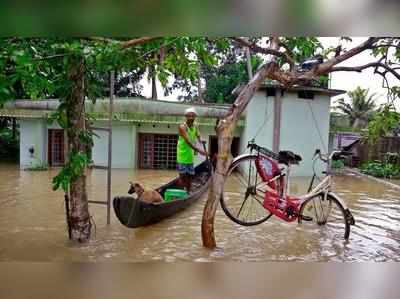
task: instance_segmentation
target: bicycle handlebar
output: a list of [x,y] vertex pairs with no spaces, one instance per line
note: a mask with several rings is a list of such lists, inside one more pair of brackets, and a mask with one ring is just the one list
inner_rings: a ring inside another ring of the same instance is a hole
[[279,154],[276,153],[268,149],[258,145],[253,141],[255,140],[252,140],[248,142],[247,148],[250,148],[251,150],[255,150],[265,155],[274,159],[279,160]]
[[326,154],[322,154],[320,149],[316,149],[315,153],[314,154],[313,159],[315,159],[316,155],[322,161],[326,163],[333,160],[338,160],[346,158],[348,156],[352,155],[352,153],[350,152],[339,150],[341,151],[333,151],[329,156]]

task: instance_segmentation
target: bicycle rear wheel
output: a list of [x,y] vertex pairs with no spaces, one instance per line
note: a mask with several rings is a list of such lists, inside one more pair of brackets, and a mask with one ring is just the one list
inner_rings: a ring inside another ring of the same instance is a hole
[[272,215],[269,211],[264,208],[263,204],[265,193],[262,188],[265,183],[262,180],[257,171],[255,163],[257,156],[253,155],[248,155],[237,160],[232,163],[228,171],[228,179],[233,185],[232,190],[227,190],[226,185],[220,199],[221,206],[225,214],[233,221],[238,224],[245,226],[250,226],[259,224],[269,219]]
[[329,194],[325,195],[321,193],[305,201],[300,208],[298,221],[305,226],[321,228],[325,234],[329,234],[331,238],[340,237],[349,238],[350,230],[350,223],[346,220],[344,208],[338,200]]

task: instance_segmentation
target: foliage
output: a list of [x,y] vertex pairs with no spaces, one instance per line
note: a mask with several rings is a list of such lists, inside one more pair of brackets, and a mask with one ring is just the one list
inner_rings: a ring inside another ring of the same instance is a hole
[[19,140],[12,137],[12,130],[8,128],[4,128],[0,129],[0,159],[3,160],[17,161],[19,156]]
[[282,39],[282,43],[289,49],[292,55],[293,59],[297,62],[301,62],[319,53],[323,55],[323,49],[322,45],[319,40],[315,37],[287,37]]
[[400,166],[400,153],[396,153],[388,152],[384,154],[384,161],[387,163],[395,164]]
[[368,122],[372,116],[373,112],[376,107],[375,100],[375,94],[368,95],[369,91],[368,89],[362,89],[361,87],[357,87],[355,90],[348,92],[350,99],[350,103],[345,102],[344,99],[339,99],[336,108],[337,109],[349,116],[350,121],[350,125],[356,128],[361,128],[365,126]]
[[57,176],[53,178],[53,190],[57,190],[61,187],[65,191],[69,190],[70,183],[74,181],[81,176],[85,168],[89,163],[90,161],[88,157],[85,153],[76,152],[72,151],[69,154],[66,165],[65,165]]
[[46,164],[42,164],[38,163],[38,164],[33,165],[25,169],[25,170],[30,171],[44,171],[48,170],[48,166]]
[[368,142],[372,144],[376,142],[379,137],[386,136],[392,132],[393,130],[397,128],[400,122],[400,114],[395,109],[393,105],[383,105],[379,110],[374,116],[372,120],[369,122],[367,136]]
[[371,161],[364,163],[360,168],[362,173],[363,173],[377,177],[390,178],[396,178],[400,177],[400,167],[390,163],[386,163],[381,161]]
[[[217,103],[233,103],[236,96],[231,93],[239,84],[244,84],[249,81],[247,69],[247,61],[243,59],[236,61],[232,59],[227,61],[222,66],[212,66],[205,68],[204,75],[206,83],[206,89],[204,93],[205,99],[206,102]],[[253,56],[251,62],[253,69],[257,69],[261,63],[261,59],[256,56]]]
[[341,160],[333,160],[331,165],[332,169],[340,169],[344,168],[345,165],[343,161]]
[[330,115],[330,132],[347,132],[360,131],[360,130],[351,126],[350,125],[349,119],[347,115],[335,112],[331,112]]

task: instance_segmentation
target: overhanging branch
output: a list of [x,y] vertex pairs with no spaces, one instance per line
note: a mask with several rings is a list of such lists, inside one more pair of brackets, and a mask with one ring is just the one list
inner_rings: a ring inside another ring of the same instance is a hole
[[372,62],[374,63],[369,63],[361,66],[351,67],[343,67],[345,66],[337,67],[333,67],[330,72],[337,72],[341,71],[354,72],[361,72],[366,69],[369,68],[373,67],[377,68],[381,67],[385,69],[385,72],[381,73],[379,73],[385,75],[386,73],[390,73],[400,80],[400,74],[393,69],[388,66],[387,65],[380,62]]
[[156,39],[158,37],[142,37],[140,38],[134,39],[126,41],[120,44],[122,48],[127,48],[138,45],[143,44],[149,41]]
[[125,41],[119,41],[115,39],[103,37],[90,37],[86,39],[97,41],[100,42],[120,42],[120,44],[121,48],[125,49],[130,47],[146,43],[147,42],[159,38],[157,37],[142,37]]
[[290,58],[288,53],[284,52],[280,52],[279,50],[272,48],[264,48],[259,46],[254,43],[251,43],[244,39],[236,37],[231,38],[240,44],[249,48],[255,52],[264,54],[271,55],[283,58],[290,66],[291,70],[295,63],[291,56]]

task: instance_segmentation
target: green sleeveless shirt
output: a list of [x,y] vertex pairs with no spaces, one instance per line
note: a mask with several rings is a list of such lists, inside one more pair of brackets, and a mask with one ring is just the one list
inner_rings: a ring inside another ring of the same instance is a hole
[[[181,135],[179,135],[177,146],[177,163],[184,164],[193,164],[194,156],[194,150],[189,146]],[[197,136],[197,130],[195,125],[193,125],[190,129],[186,124],[186,131],[189,138],[192,144],[196,144],[195,143]]]

